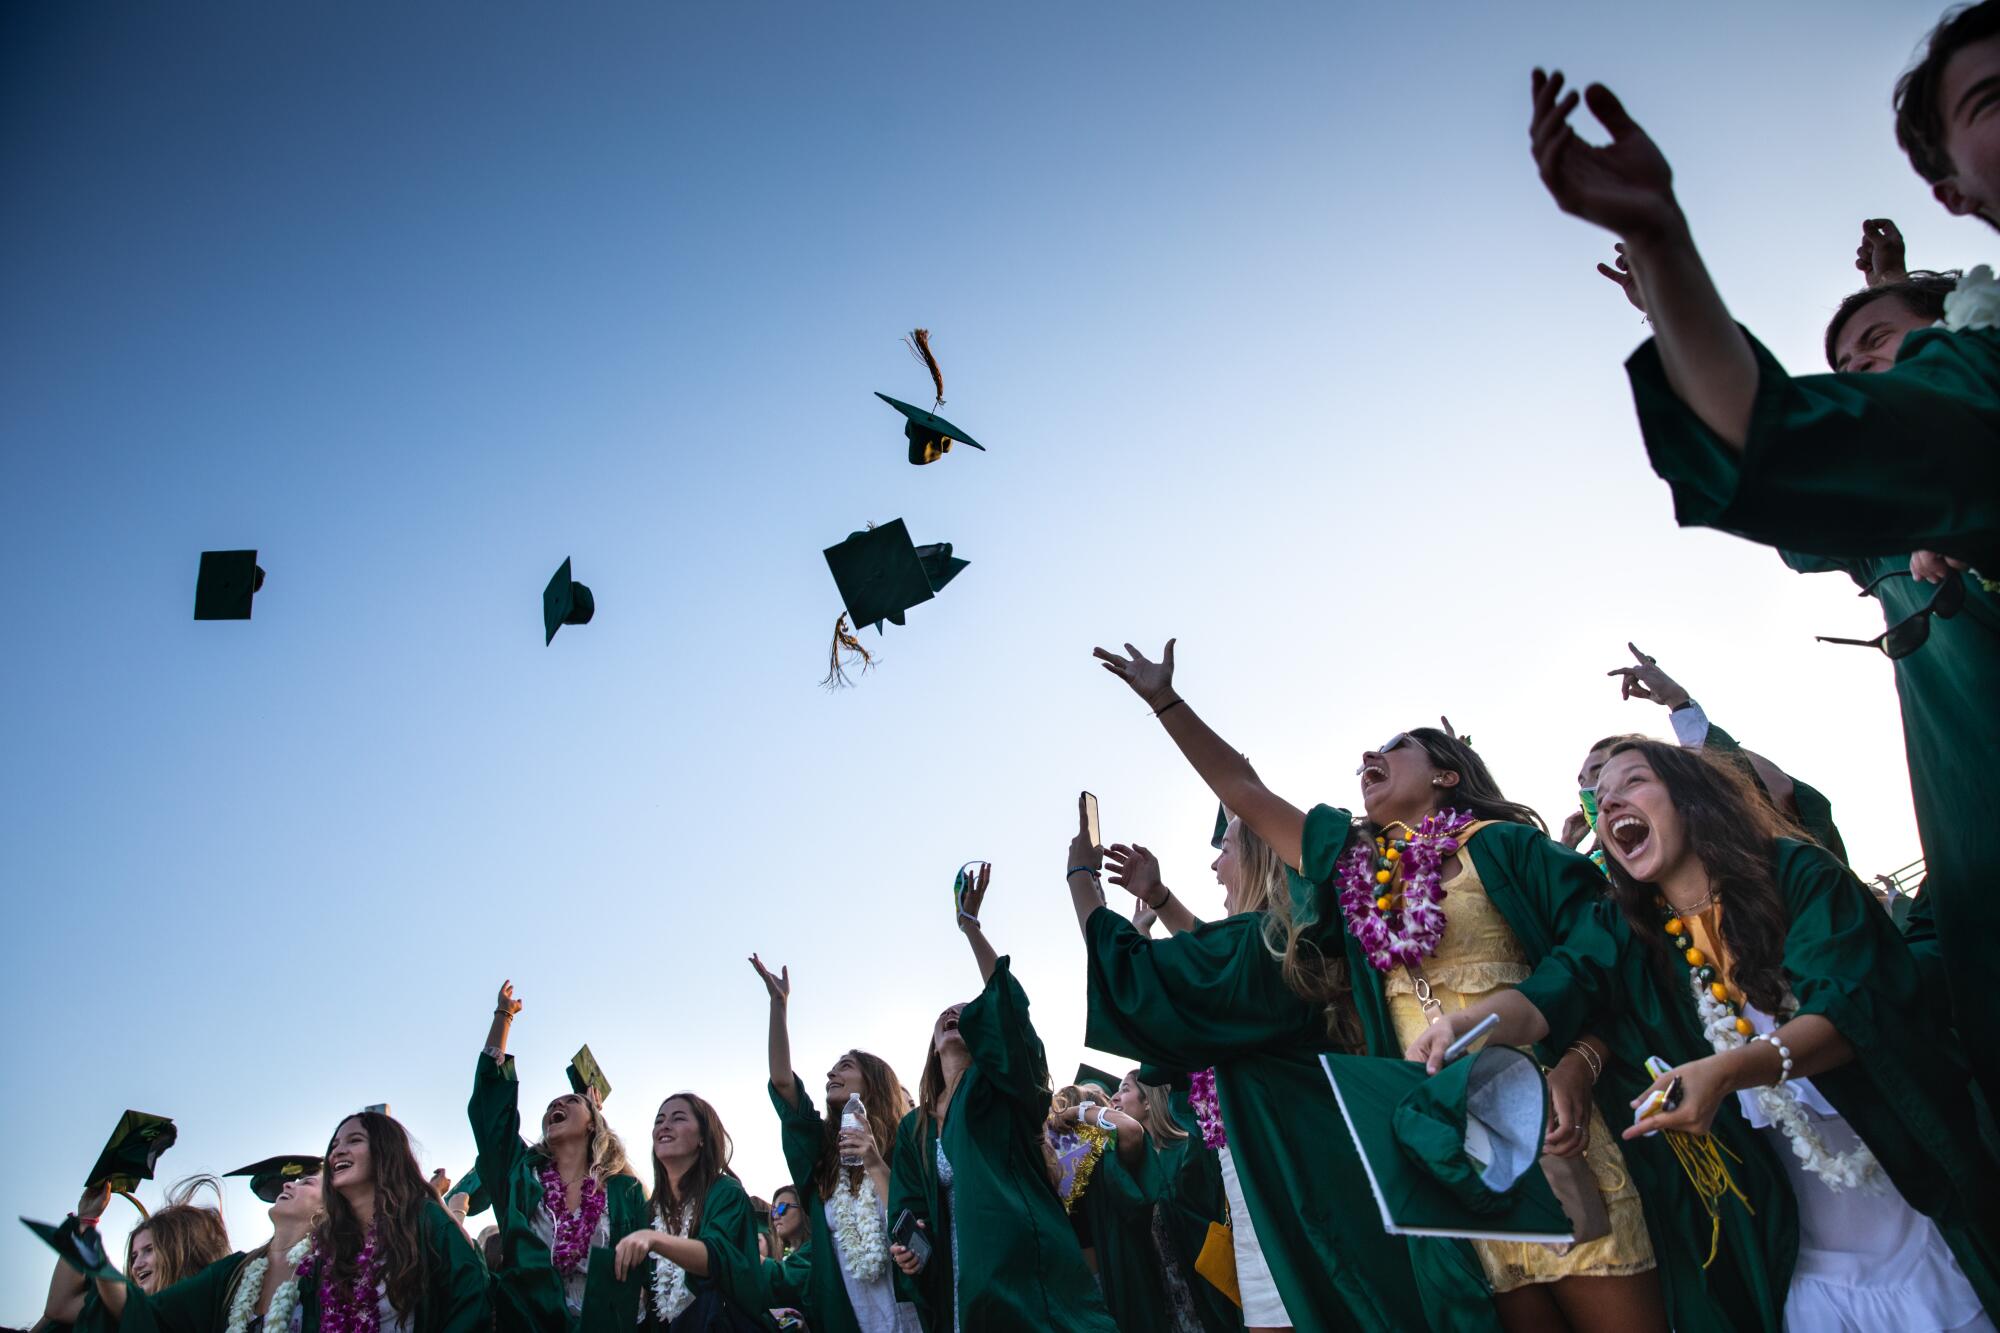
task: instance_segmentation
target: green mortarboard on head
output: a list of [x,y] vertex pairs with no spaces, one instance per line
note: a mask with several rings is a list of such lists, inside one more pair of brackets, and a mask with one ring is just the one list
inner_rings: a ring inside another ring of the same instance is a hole
[[587,586],[573,580],[570,559],[566,557],[546,587],[543,596],[543,611],[546,647],[562,625],[581,625],[589,623],[594,615],[594,596]]
[[1074,1082],[1078,1086],[1095,1085],[1112,1097],[1116,1097],[1123,1080],[1087,1063],[1079,1066]]
[[576,1093],[587,1096],[594,1093],[600,1107],[607,1100],[611,1092],[611,1085],[592,1054],[586,1043],[576,1054],[566,1071],[570,1085]]
[[274,1203],[285,1184],[319,1171],[322,1165],[322,1158],[310,1155],[282,1155],[265,1159],[225,1174],[231,1177],[248,1177],[251,1190],[256,1197],[267,1203]]
[[912,465],[923,465],[936,461],[949,451],[952,441],[960,442],[984,452],[985,448],[951,423],[933,413],[877,392],[876,396],[906,415],[905,435],[909,443],[908,458]]
[[1390,1058],[1323,1054],[1322,1061],[1367,1174],[1386,1229],[1390,1234],[1561,1243],[1574,1241],[1575,1230],[1538,1165],[1545,1131],[1546,1088],[1540,1071],[1522,1051],[1494,1046],[1455,1061],[1431,1077],[1421,1063]]
[[1223,847],[1228,825],[1232,816],[1225,806],[1219,804],[1211,842],[1211,846],[1220,851]]
[[24,1218],[20,1221],[55,1251],[64,1263],[87,1278],[124,1282],[127,1278],[112,1264],[95,1227],[79,1227],[74,1216],[56,1226]]
[[447,1192],[445,1197],[447,1204],[452,1197],[463,1196],[468,1199],[467,1216],[475,1216],[491,1206],[491,1199],[475,1166],[467,1171]]
[[265,575],[256,562],[257,551],[253,550],[205,551],[201,553],[198,571],[194,620],[251,619],[254,594],[262,587]]
[[116,1193],[130,1193],[140,1181],[151,1179],[159,1157],[176,1142],[177,1131],[171,1118],[127,1109],[122,1115],[110,1139],[94,1165],[85,1183],[86,1191],[105,1186]]

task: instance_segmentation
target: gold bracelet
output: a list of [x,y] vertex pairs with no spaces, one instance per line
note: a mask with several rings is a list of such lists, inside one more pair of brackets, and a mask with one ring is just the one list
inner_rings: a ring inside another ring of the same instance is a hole
[[1579,1041],[1571,1044],[1567,1049],[1580,1054],[1591,1072],[1593,1085],[1600,1080],[1603,1070],[1603,1063],[1585,1042]]

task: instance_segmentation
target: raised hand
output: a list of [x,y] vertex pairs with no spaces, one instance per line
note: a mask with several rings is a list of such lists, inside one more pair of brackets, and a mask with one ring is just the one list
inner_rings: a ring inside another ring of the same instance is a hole
[[961,929],[977,928],[984,895],[990,882],[991,872],[991,863],[981,862],[977,872],[966,877],[964,891],[957,901],[958,923]]
[[1655,659],[1642,653],[1635,645],[1628,642],[1628,648],[1639,665],[1612,669],[1606,675],[1621,677],[1621,699],[1638,698],[1653,701],[1672,710],[1684,706],[1690,699],[1688,692],[1657,666]]
[[445,1170],[440,1167],[433,1170],[428,1183],[437,1196],[441,1201],[449,1194],[453,1181]]
[[1093,840],[1089,826],[1088,805],[1084,796],[1080,796],[1078,802],[1078,830],[1068,847],[1065,874],[1066,881],[1071,870],[1086,869],[1096,872],[1101,870],[1106,852]]
[[1587,815],[1580,809],[1571,812],[1566,818],[1560,834],[1560,841],[1572,850],[1577,849],[1590,831],[1590,823]]
[[788,966],[782,966],[779,974],[775,976],[762,964],[758,955],[753,953],[748,960],[764,983],[773,1005],[782,1007],[788,1003],[790,988]]
[[1532,80],[1531,148],[1543,183],[1563,211],[1605,228],[1626,239],[1650,239],[1673,230],[1681,216],[1672,188],[1672,170],[1663,154],[1623,108],[1617,97],[1601,84],[1590,85],[1580,96],[1611,137],[1609,145],[1585,143],[1568,121],[1580,98],[1574,90],[1564,95],[1564,75],[1535,70]]
[[1857,251],[1856,267],[1865,275],[1868,289],[1906,280],[1908,276],[1905,257],[1905,243],[1893,221],[1885,218],[1865,220],[1862,225],[1862,239]]
[[1157,859],[1146,847],[1135,845],[1114,844],[1104,849],[1105,858],[1110,864],[1109,881],[1124,889],[1147,907],[1156,902],[1164,901],[1165,891]]
[[514,997],[511,980],[502,982],[496,1001],[496,1013],[510,1020],[518,1015],[523,1006],[522,1001]]
[[1129,642],[1124,645],[1128,657],[1122,657],[1100,647],[1093,650],[1093,656],[1100,660],[1105,669],[1123,680],[1144,700],[1157,711],[1173,697],[1173,679],[1175,667],[1175,640],[1170,638],[1166,643],[1161,660],[1155,663]]
[[1941,584],[1952,570],[1963,571],[1969,567],[1966,562],[1929,551],[1919,551],[1912,554],[1910,561],[1910,572],[1913,578],[1933,584]]
[[1631,272],[1623,241],[1615,244],[1614,266],[1599,262],[1596,267],[1600,274],[1619,285],[1632,305],[1644,314],[1646,309],[1643,296],[1639,288],[1635,273]]

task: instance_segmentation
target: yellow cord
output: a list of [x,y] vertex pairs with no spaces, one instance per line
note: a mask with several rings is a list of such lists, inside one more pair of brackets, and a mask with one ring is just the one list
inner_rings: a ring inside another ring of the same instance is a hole
[[[1703,1265],[1704,1269],[1712,1263],[1718,1250],[1721,1224],[1720,1203],[1725,1194],[1733,1194],[1754,1217],[1754,1209],[1731,1176],[1721,1154],[1729,1151],[1709,1136],[1671,1130],[1666,1132],[1666,1138],[1711,1219],[1712,1227],[1710,1252]],[[1733,1152],[1730,1157],[1742,1162]]]

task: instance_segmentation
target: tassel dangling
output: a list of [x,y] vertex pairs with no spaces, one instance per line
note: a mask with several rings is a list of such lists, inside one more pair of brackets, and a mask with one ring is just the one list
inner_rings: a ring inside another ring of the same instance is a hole
[[1726,1195],[1733,1194],[1753,1216],[1754,1208],[1733,1179],[1722,1157],[1724,1153],[1740,1162],[1740,1158],[1708,1136],[1670,1130],[1665,1132],[1667,1140],[1694,1188],[1698,1199],[1711,1218],[1711,1248],[1702,1266],[1705,1270],[1713,1261],[1718,1250],[1722,1223],[1721,1202]]
[[844,611],[837,619],[830,650],[828,675],[819,683],[827,689],[837,689],[853,684],[847,671],[857,657],[860,663],[858,674],[865,674],[873,664],[873,658],[859,639],[848,627],[846,615]]
[[913,354],[925,365],[934,383],[935,396],[934,407],[944,405],[942,372],[929,346],[929,330],[917,327],[904,341]]

